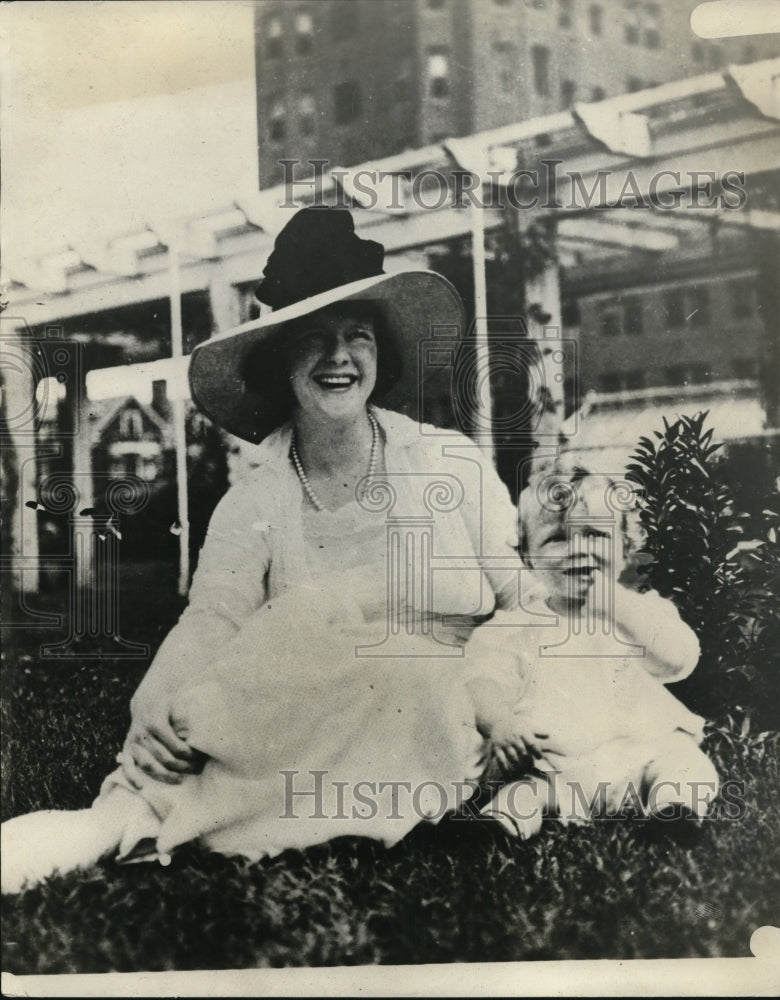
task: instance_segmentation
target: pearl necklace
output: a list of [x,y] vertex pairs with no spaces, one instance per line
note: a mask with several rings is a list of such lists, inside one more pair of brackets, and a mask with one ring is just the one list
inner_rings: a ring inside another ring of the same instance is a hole
[[[304,470],[297,449],[295,437],[293,434],[290,453],[292,461],[305,495],[317,512],[325,510],[324,506],[320,501],[312,487]],[[368,470],[364,492],[369,483],[375,476],[378,456],[379,432],[379,425],[373,413],[369,408],[367,412],[372,431],[372,439]]]

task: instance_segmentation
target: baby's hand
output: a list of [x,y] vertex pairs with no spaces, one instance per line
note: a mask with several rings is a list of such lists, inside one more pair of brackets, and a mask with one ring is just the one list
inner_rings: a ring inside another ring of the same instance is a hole
[[507,709],[499,715],[495,719],[487,728],[486,735],[490,741],[492,753],[504,773],[517,773],[532,769],[535,760],[541,756],[537,743],[538,739],[545,739],[547,735],[534,733],[531,728],[527,716],[520,710]]

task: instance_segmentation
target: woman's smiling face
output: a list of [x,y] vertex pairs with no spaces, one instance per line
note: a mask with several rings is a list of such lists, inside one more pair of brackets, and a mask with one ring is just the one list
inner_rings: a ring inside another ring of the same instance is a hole
[[364,411],[376,384],[377,372],[377,348],[374,323],[369,310],[346,306],[337,306],[313,314],[300,323],[293,334],[290,368],[291,385],[298,406],[304,414],[336,420],[349,419]]

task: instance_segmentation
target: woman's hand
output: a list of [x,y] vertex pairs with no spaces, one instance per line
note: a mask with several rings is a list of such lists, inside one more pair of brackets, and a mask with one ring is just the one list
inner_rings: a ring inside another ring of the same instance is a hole
[[179,784],[186,774],[197,773],[202,767],[203,755],[196,752],[186,741],[187,732],[182,719],[177,719],[169,699],[164,696],[158,699],[132,704],[132,722],[121,753],[117,758],[127,779],[134,788],[141,788],[144,782],[144,775],[169,784]]

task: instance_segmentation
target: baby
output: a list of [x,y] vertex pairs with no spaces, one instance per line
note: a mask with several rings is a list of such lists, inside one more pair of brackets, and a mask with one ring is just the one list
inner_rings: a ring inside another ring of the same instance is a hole
[[[701,820],[718,790],[717,772],[699,747],[704,720],[689,712],[663,685],[689,676],[698,661],[699,647],[695,634],[682,622],[674,605],[652,591],[640,594],[626,585],[631,575],[632,558],[642,541],[635,496],[628,485],[588,471],[571,454],[559,457],[550,469],[536,474],[520,499],[520,549],[534,582],[519,611],[498,612],[490,622],[477,629],[466,647],[468,687],[475,704],[478,728],[492,747],[492,766],[486,779],[527,776],[504,785],[481,812],[498,820],[510,833],[527,839],[540,831],[543,813],[557,811],[562,822],[587,820],[590,816],[615,814],[629,806],[646,817]],[[532,774],[528,771],[529,749],[539,756]]]

